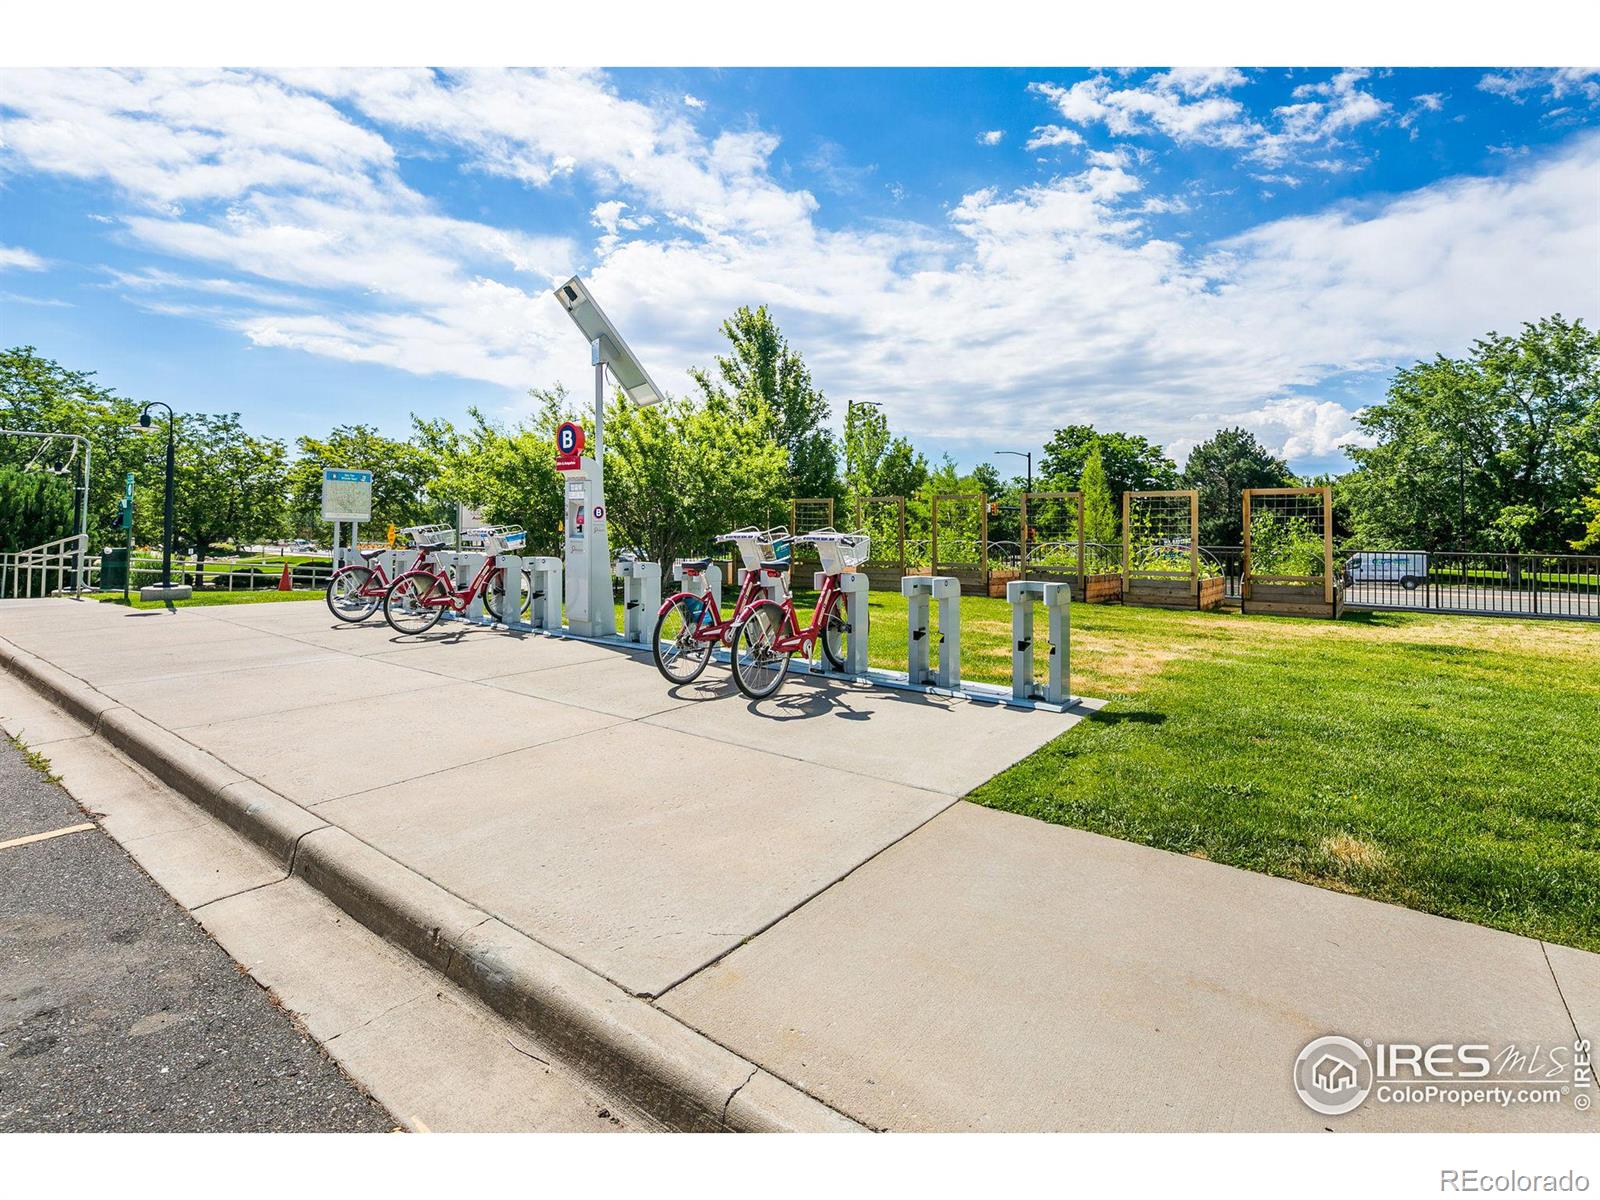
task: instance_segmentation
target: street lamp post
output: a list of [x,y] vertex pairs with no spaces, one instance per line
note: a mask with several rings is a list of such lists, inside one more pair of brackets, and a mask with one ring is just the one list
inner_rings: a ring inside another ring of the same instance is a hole
[[153,422],[150,411],[152,407],[160,406],[168,412],[168,424],[165,463],[165,483],[163,549],[163,580],[159,586],[141,588],[141,598],[167,600],[186,599],[191,593],[187,585],[173,583],[171,569],[175,522],[175,415],[169,404],[157,400],[143,404],[138,420],[138,428],[149,430]]
[[1026,488],[1027,492],[1032,493],[1032,457],[1031,452],[1022,452],[1011,450],[996,450],[993,454],[1024,457],[1026,461],[1026,477],[1027,483]]

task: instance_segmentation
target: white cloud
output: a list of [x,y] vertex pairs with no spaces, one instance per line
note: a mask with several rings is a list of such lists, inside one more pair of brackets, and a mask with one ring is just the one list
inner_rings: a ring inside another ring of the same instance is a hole
[[1273,109],[1273,122],[1258,121],[1231,92],[1251,82],[1244,73],[1232,68],[1183,68],[1150,74],[1140,82],[1125,84],[1103,73],[1065,87],[1050,83],[1032,83],[1029,89],[1049,101],[1068,123],[1082,127],[1100,125],[1116,136],[1161,134],[1178,143],[1235,149],[1260,162],[1277,166],[1313,147],[1340,146],[1341,136],[1361,125],[1386,117],[1391,107],[1360,86],[1372,73],[1359,69],[1342,70],[1321,81],[1301,85],[1293,91],[1297,103]]
[[1481,77],[1477,86],[1480,90],[1505,97],[1519,104],[1526,102],[1524,93],[1543,92],[1545,101],[1562,99],[1571,96],[1580,97],[1592,105],[1600,102],[1600,70],[1584,68],[1523,68],[1502,72],[1490,72]]
[[0,244],[0,271],[9,270],[24,270],[35,271],[44,269],[45,263],[39,256],[24,248]]
[[690,94],[685,94],[682,99],[683,104],[687,107],[696,110],[704,110],[707,103],[703,100]]
[[1067,127],[1054,124],[1034,127],[1033,134],[1024,147],[1030,151],[1061,145],[1081,146],[1085,140],[1077,131]]
[[[1094,152],[1079,171],[1015,190],[978,189],[953,202],[944,221],[823,224],[811,193],[782,183],[770,165],[778,138],[756,127],[696,133],[669,98],[661,110],[623,97],[595,73],[314,72],[267,78],[234,72],[196,77],[191,85],[230,97],[219,109],[176,96],[186,77],[118,73],[116,82],[32,78],[7,94],[20,122],[48,122],[70,107],[59,141],[6,147],[13,188],[32,170],[108,180],[122,199],[118,219],[127,240],[194,269],[129,272],[115,283],[143,301],[227,326],[256,344],[502,385],[509,396],[560,380],[581,390],[587,358],[547,288],[563,274],[582,269],[659,381],[675,390],[719,349],[718,323],[738,304],[767,302],[830,395],[884,400],[896,426],[920,437],[1041,440],[1064,422],[1087,420],[1173,442],[1202,438],[1221,423],[1251,423],[1296,454],[1319,455],[1348,433],[1349,413],[1327,395],[1305,395],[1335,378],[1462,346],[1473,336],[1548,312],[1600,317],[1593,267],[1600,249],[1593,209],[1600,136],[1584,133],[1493,178],[1451,179],[1369,207],[1341,207],[1256,227],[1222,243],[1189,248],[1151,233],[1146,217],[1183,201],[1149,194],[1128,146]],[[385,132],[400,129],[411,154],[457,148],[469,164],[560,195],[568,175],[593,182],[602,198],[572,222],[596,245],[446,216],[399,178]],[[1168,76],[1157,86],[1179,108],[1172,128],[1210,128],[1183,111],[1237,83]],[[1339,112],[1360,87],[1333,77],[1296,101]],[[152,115],[111,153],[129,104]],[[1117,110],[1150,129],[1158,116],[1131,104]],[[328,135],[312,152],[299,146],[308,127]],[[1111,107],[1111,84],[1086,99]]]
[[979,133],[977,140],[981,145],[990,146],[998,145],[1004,138],[1004,130],[995,129],[984,131]]
[[1272,399],[1255,409],[1229,415],[1228,420],[1261,435],[1263,441],[1273,453],[1289,460],[1324,459],[1335,456],[1344,445],[1370,446],[1374,440],[1356,425],[1358,414],[1332,401],[1317,401],[1302,397]]

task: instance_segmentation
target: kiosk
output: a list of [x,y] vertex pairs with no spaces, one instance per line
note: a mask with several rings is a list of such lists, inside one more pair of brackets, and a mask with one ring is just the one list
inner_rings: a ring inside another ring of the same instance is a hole
[[589,343],[594,374],[594,443],[592,457],[583,456],[582,428],[569,421],[557,434],[557,468],[567,473],[564,528],[567,624],[569,632],[598,639],[617,636],[603,477],[606,373],[610,374],[630,403],[647,406],[659,402],[662,394],[582,282],[575,275],[553,293]]

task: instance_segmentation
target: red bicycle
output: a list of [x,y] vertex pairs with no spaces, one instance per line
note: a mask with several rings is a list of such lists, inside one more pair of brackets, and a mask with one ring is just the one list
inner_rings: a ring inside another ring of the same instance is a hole
[[782,683],[792,655],[799,652],[809,659],[819,641],[830,664],[841,672],[845,667],[843,637],[850,630],[847,605],[839,585],[839,575],[868,561],[871,540],[866,534],[842,534],[832,530],[819,530],[794,540],[815,545],[822,561],[823,585],[808,626],[800,629],[792,598],[787,592],[781,601],[766,599],[755,602],[736,622],[732,635],[732,672],[735,683],[743,694],[757,701],[773,694]]
[[[485,609],[497,623],[503,620],[506,569],[498,563],[498,557],[525,544],[525,533],[515,526],[462,532],[461,542],[486,552],[485,560],[465,588],[457,589],[446,572],[430,565],[403,573],[391,584],[383,600],[385,619],[399,634],[427,633],[448,610],[456,614],[464,613],[475,598],[481,597]],[[530,609],[531,600],[524,571],[522,608],[525,616]]]
[[670,682],[682,685],[693,681],[703,672],[716,645],[730,645],[733,627],[743,613],[764,595],[763,569],[780,582],[790,563],[778,555],[791,539],[785,526],[762,530],[749,526],[718,537],[715,542],[736,545],[745,567],[745,575],[728,620],[723,619],[716,599],[702,583],[691,587],[691,581],[702,580],[711,559],[682,560],[685,589],[665,599],[659,610],[652,643],[652,654],[659,671]]
[[[363,563],[346,565],[332,574],[325,591],[325,601],[334,618],[351,623],[359,623],[374,614],[381,605],[392,584],[381,563],[373,561],[387,551],[379,549],[360,551]],[[417,554],[407,571],[415,571],[428,566],[431,554],[452,543],[457,535],[452,527],[444,525],[408,527],[403,531]]]

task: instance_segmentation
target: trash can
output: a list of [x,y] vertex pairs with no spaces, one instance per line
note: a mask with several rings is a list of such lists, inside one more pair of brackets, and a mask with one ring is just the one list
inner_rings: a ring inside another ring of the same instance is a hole
[[108,591],[124,589],[128,582],[129,553],[126,547],[110,547],[103,550],[98,589]]

